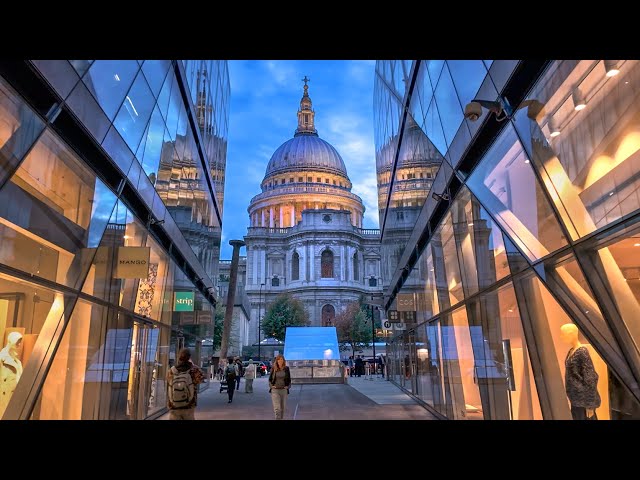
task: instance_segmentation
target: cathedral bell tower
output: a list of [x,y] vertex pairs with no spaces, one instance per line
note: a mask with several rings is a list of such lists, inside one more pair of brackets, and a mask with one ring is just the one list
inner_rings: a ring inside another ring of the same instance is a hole
[[302,80],[304,83],[304,91],[303,96],[300,102],[300,108],[297,113],[298,117],[298,126],[294,136],[305,135],[313,135],[317,136],[317,131],[314,126],[314,119],[315,113],[312,108],[312,102],[308,94],[308,83],[310,80],[306,75]]

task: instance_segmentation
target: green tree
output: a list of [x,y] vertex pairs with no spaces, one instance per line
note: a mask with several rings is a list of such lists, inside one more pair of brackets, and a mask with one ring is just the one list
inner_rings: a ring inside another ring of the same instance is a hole
[[284,341],[286,327],[293,326],[309,326],[309,322],[308,315],[304,308],[303,303],[287,294],[281,294],[272,303],[268,305],[265,316],[262,321],[262,331],[265,337],[272,337]]
[[359,350],[371,346],[372,336],[371,325],[370,321],[367,317],[367,307],[362,305],[357,300],[347,305],[347,308],[336,316],[335,322],[340,350],[344,351],[350,348],[355,356],[355,350]]
[[218,302],[214,314],[214,323],[206,325],[204,336],[208,339],[213,339],[213,351],[219,349],[221,345],[225,307],[222,302]]

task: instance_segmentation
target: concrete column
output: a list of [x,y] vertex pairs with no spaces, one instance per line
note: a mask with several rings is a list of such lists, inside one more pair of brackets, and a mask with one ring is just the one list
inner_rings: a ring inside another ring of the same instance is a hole
[[309,255],[310,275],[309,280],[313,282],[314,280],[315,282],[314,265],[315,262],[314,257],[315,257],[314,252],[314,247],[312,243],[310,243],[309,246]]
[[296,217],[295,204],[293,204],[291,208],[291,225],[292,227],[296,225]]
[[220,359],[226,359],[229,342],[235,297],[235,292],[236,288],[240,247],[245,246],[245,242],[241,240],[231,240],[229,243],[233,248],[232,258],[230,272],[229,289],[227,294],[225,315],[224,319],[220,353]]
[[261,209],[261,226],[264,227],[265,225],[265,208]]
[[340,278],[341,281],[345,281],[345,268],[346,246],[342,244],[341,249],[341,253]]
[[270,221],[269,226],[270,228],[274,228],[274,209],[272,205],[270,208]]
[[306,246],[303,246],[298,252],[300,256],[299,261],[299,267],[300,265],[299,273],[299,277],[302,281],[306,280],[306,259],[307,257]]
[[280,228],[284,228],[284,211],[282,206],[280,206],[279,209],[279,221],[280,219],[279,226]]
[[261,281],[260,283],[266,283],[266,249],[261,249],[260,254],[261,260],[260,258],[261,264],[261,271],[260,275]]
[[353,271],[352,266],[352,247],[348,246],[347,247],[347,261],[346,276],[346,280],[351,282],[352,278],[352,274],[351,272]]

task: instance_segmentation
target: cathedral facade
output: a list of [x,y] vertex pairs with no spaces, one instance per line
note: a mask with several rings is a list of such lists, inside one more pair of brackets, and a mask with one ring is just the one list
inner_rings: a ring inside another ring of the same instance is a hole
[[285,142],[275,151],[268,164],[261,186],[261,193],[253,197],[248,208],[250,226],[245,237],[247,257],[245,285],[251,308],[249,334],[250,343],[257,342],[260,319],[264,317],[267,308],[276,296],[285,292],[302,301],[309,316],[312,326],[332,326],[335,318],[347,305],[364,294],[380,294],[382,287],[380,263],[380,230],[362,228],[365,208],[360,197],[351,192],[352,185],[343,159],[332,145],[320,138],[315,127],[315,116],[305,77],[304,91],[297,114],[298,126],[293,137]]

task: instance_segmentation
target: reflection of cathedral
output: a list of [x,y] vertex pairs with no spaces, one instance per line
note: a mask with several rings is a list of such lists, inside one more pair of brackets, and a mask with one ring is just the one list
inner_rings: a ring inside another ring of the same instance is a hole
[[381,290],[379,230],[362,229],[362,221],[365,208],[360,198],[351,192],[351,183],[342,158],[333,146],[319,137],[314,124],[314,113],[305,78],[304,92],[298,113],[298,125],[293,138],[282,144],[275,152],[270,160],[261,186],[262,192],[251,200],[248,210],[250,217],[250,228],[245,239],[247,251],[246,290],[251,302],[251,342],[257,340],[258,310],[264,316],[266,306],[280,293],[288,292],[303,302],[313,326],[332,325],[336,315],[350,302],[358,299],[360,295]]
[[[424,203],[431,189],[434,178],[444,159],[410,114],[408,114],[401,149],[399,153],[393,188],[389,201],[385,233],[381,249],[384,260],[382,266],[385,285],[388,285],[404,251],[405,246],[412,232]],[[381,223],[384,218],[395,155],[398,142],[398,135],[394,135],[377,153],[378,205]],[[405,284],[405,288],[411,284],[411,278]]]

